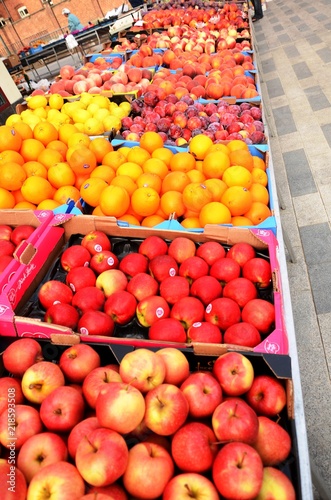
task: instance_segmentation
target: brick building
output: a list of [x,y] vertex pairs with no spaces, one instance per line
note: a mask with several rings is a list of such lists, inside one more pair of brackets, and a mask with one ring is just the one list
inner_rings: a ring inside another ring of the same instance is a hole
[[57,39],[63,36],[67,29],[67,21],[66,17],[62,15],[62,9],[67,8],[78,17],[83,25],[87,25],[89,21],[93,23],[104,18],[107,12],[119,6],[124,3],[128,3],[128,0],[89,0],[85,1],[75,0],[2,0],[0,3],[0,57],[6,57],[10,54],[14,54],[18,52],[25,46],[29,46],[34,42],[40,40],[46,42]]

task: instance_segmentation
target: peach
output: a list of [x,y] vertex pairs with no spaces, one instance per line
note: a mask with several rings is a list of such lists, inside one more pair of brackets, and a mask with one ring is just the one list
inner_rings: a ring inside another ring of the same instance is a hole
[[242,93],[246,90],[245,86],[241,84],[236,84],[238,85],[233,85],[231,89],[231,96],[235,96],[238,100],[239,99],[242,97]]
[[147,44],[143,43],[140,48],[138,53],[143,57],[150,56],[154,55],[153,54],[153,51],[151,47]]
[[206,94],[205,88],[203,86],[199,85],[198,85],[196,86],[195,86],[190,90],[191,94],[195,96],[195,98],[199,98],[200,97],[204,98]]
[[127,74],[129,81],[133,82],[138,83],[141,81],[142,77],[142,70],[139,68],[133,68],[129,70]]
[[224,91],[223,85],[216,83],[210,83],[206,88],[206,96],[211,98],[214,99],[220,99],[224,94],[223,95]]
[[137,53],[131,57],[129,61],[130,61],[131,65],[138,67],[142,67],[143,57]]

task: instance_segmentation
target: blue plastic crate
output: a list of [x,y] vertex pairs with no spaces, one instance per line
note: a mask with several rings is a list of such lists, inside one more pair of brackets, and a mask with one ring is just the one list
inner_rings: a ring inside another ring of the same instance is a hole
[[124,58],[123,54],[119,53],[111,53],[106,55],[100,54],[94,54],[89,58],[89,62],[90,62],[94,63],[96,59],[100,57],[104,58],[106,62],[111,62],[116,58],[121,58],[122,62],[124,62]]

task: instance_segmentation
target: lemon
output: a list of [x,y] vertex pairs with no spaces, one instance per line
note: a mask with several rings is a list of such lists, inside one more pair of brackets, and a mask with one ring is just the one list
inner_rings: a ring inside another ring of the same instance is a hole
[[124,109],[119,107],[115,109],[114,108],[111,112],[111,115],[119,118],[123,118],[127,115],[125,110],[122,110]]
[[39,116],[41,118],[45,118],[47,117],[47,113],[46,109],[41,107],[42,108],[36,108],[33,112],[33,113],[35,116]]
[[62,106],[64,105],[64,101],[63,97],[59,94],[57,94],[55,93],[50,96],[48,103],[50,108],[53,109],[61,110]]
[[83,92],[80,97],[80,103],[87,107],[88,105],[92,103],[93,99],[93,95],[88,93],[89,92]]
[[85,133],[90,136],[99,135],[103,134],[104,130],[104,127],[102,122],[92,117],[87,120],[84,124],[84,133]]
[[110,111],[104,108],[99,108],[97,112],[93,115],[93,117],[100,121],[101,121],[106,117],[109,115],[110,115]]
[[121,103],[120,103],[119,107],[122,108],[128,113],[131,111],[131,104],[129,102],[125,102],[125,101]]
[[108,98],[104,96],[99,95],[95,95],[93,98],[93,103],[99,104],[98,105],[100,109],[101,108],[109,109],[109,104],[110,102]]
[[117,130],[118,132],[121,128],[121,119],[118,117],[112,115],[108,115],[110,116],[105,117],[102,122],[104,127],[105,131],[109,131],[113,129]]
[[47,99],[45,96],[41,95],[36,95],[26,99],[28,108],[33,109],[33,110],[40,107],[46,107],[47,103]]
[[86,110],[82,109],[76,109],[72,114],[72,118],[74,122],[75,123],[79,122],[80,123],[85,123],[86,121],[87,120],[93,116]]
[[14,124],[18,122],[22,121],[21,115],[17,114],[11,114],[6,120],[5,125],[10,127]]
[[[87,107],[88,108],[86,108],[89,113],[90,113],[93,117],[95,113],[100,109],[98,105],[95,103],[91,102]],[[106,109],[105,111],[107,111]]]

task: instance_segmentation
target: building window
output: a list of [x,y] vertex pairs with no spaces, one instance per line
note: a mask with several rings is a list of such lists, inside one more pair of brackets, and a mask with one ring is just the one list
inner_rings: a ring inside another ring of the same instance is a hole
[[26,6],[23,6],[18,9],[18,13],[21,18],[24,18],[28,16],[29,14],[28,10]]
[[4,18],[0,17],[0,28],[4,27],[6,24],[6,22]]

